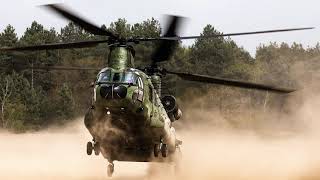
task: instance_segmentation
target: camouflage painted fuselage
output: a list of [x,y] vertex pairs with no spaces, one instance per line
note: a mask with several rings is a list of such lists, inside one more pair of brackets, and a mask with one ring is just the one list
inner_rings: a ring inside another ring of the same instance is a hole
[[[88,111],[85,118],[85,124],[95,141],[100,143],[102,155],[111,162],[115,160],[124,161],[150,161],[152,157],[154,145],[160,142],[160,139],[163,139],[164,143],[168,145],[169,155],[175,152],[176,146],[176,142],[175,131],[168,116],[154,87],[151,78],[142,71],[128,67],[128,56],[126,50],[117,49],[116,57],[109,57],[109,64],[112,64],[112,67],[101,70],[96,81],[93,94],[92,106]],[[114,58],[118,61],[111,63],[110,61]],[[120,62],[121,59],[127,62]]]

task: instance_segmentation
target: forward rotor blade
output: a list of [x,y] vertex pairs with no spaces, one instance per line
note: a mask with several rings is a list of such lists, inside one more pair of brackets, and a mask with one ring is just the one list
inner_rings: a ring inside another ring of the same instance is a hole
[[82,28],[91,33],[97,35],[108,36],[114,39],[118,38],[116,35],[111,32],[101,28],[89,22],[78,16],[74,13],[69,10],[68,10],[60,4],[47,4],[49,5],[44,5],[42,6],[56,13],[69,20],[73,22]]
[[251,35],[258,34],[277,33],[281,32],[298,31],[307,30],[316,29],[313,27],[308,27],[304,28],[300,28],[282,29],[271,30],[261,31],[248,32],[236,33],[220,34],[209,36],[192,36],[174,37],[169,37],[151,38],[139,38],[136,40],[143,41],[149,41],[166,40],[177,41],[189,39],[196,39],[198,38],[203,39],[207,38],[224,37],[236,36]]
[[[30,66],[12,66],[19,69],[26,69],[43,70],[77,70],[75,71],[80,70],[100,70],[103,68],[87,67],[75,67],[59,66],[32,66],[34,67]],[[0,69],[6,69],[5,67],[1,67]]]
[[0,48],[0,52],[3,51],[27,51],[44,50],[63,49],[78,48],[82,48],[93,47],[101,43],[106,43],[109,41],[107,40],[90,40],[86,41],[83,41],[67,43],[57,43],[38,45],[30,46],[14,47]]
[[262,84],[257,84],[249,82],[241,81],[230,79],[221,78],[203,75],[193,74],[177,72],[166,71],[166,73],[176,75],[185,80],[198,82],[207,83],[218,84],[228,86],[238,87],[247,89],[251,89],[262,90],[271,91],[279,93],[290,93],[295,91],[297,90],[292,89],[282,88],[271,86],[266,85]]

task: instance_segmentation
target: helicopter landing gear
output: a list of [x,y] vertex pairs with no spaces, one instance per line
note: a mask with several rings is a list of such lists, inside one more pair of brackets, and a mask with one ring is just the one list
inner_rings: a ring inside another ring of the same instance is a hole
[[95,154],[97,157],[100,153],[100,143],[99,142],[95,142],[93,148]]
[[159,144],[155,144],[154,147],[154,156],[157,157],[158,157],[160,150],[160,145]]
[[160,145],[160,149],[162,157],[167,157],[168,155],[168,151],[167,144],[165,144],[161,143]]
[[161,138],[160,143],[161,144],[155,144],[154,147],[154,156],[157,157],[158,157],[159,153],[161,153],[162,157],[167,157],[168,155],[168,148],[167,144],[163,143],[163,141]]
[[97,157],[100,153],[100,144],[99,142],[91,143],[93,142],[88,142],[87,145],[87,155],[92,155],[93,150],[96,156],[97,154]]
[[114,166],[113,161],[111,164],[110,162],[107,168],[107,173],[108,177],[112,177],[112,176],[114,172]]
[[91,155],[93,151],[93,143],[92,142],[88,142],[87,145],[87,155]]

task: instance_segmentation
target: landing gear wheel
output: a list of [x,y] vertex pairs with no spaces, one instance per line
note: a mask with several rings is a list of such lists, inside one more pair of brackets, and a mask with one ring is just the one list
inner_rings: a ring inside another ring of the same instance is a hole
[[92,142],[88,142],[87,145],[87,155],[91,155],[93,150],[93,146]]
[[100,143],[98,142],[96,142],[93,147],[95,155],[98,156],[100,153]]
[[158,157],[160,150],[160,145],[159,144],[155,144],[154,147],[154,156],[157,157]]
[[108,177],[112,177],[114,170],[114,164],[112,163],[110,163],[107,168],[107,173]]
[[162,156],[163,157],[167,157],[168,155],[168,149],[167,144],[161,144],[160,148]]

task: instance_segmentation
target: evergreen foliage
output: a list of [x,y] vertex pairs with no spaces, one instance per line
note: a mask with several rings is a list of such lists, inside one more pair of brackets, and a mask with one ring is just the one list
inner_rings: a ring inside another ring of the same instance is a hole
[[[45,127],[53,123],[62,123],[72,119],[77,115],[83,115],[90,102],[91,95],[90,82],[94,81],[97,72],[79,71],[34,71],[21,68],[22,65],[55,65],[93,67],[105,67],[108,51],[104,44],[92,48],[30,52],[16,52],[0,54],[0,65],[1,69],[0,80],[0,88],[1,120],[0,127],[22,132],[30,130],[37,130]],[[209,39],[197,39],[191,47],[185,47],[180,45],[171,60],[162,65],[168,69],[216,76],[284,86],[293,86],[298,83],[292,75],[292,65],[301,62],[318,59],[320,52],[320,46],[304,49],[301,44],[295,43],[291,46],[285,43],[280,44],[272,43],[258,47],[255,58],[251,57],[249,53],[229,38],[218,37]],[[240,112],[241,108],[259,107],[264,108],[281,107],[285,98],[279,95],[272,95],[266,104],[266,93],[249,90],[212,85],[206,85],[198,83],[182,82],[176,77],[167,76],[164,81],[168,93],[172,93],[177,96],[183,107],[189,108],[188,102],[204,96],[209,101],[201,102],[199,107],[219,111],[233,122],[233,116]],[[9,24],[0,35],[0,47],[7,47],[59,42],[68,42],[92,39],[99,39],[104,38],[89,34],[71,22],[58,32],[53,28],[47,29],[37,22],[33,22],[26,30],[22,37],[18,38],[14,28]],[[124,18],[103,27],[125,37],[159,37],[161,33],[160,23],[153,18],[130,26]],[[156,46],[154,42],[136,44],[136,66],[141,67],[148,65],[151,54]],[[207,25],[203,30],[201,36],[222,34],[211,25]],[[314,65],[308,68],[316,68]]]

